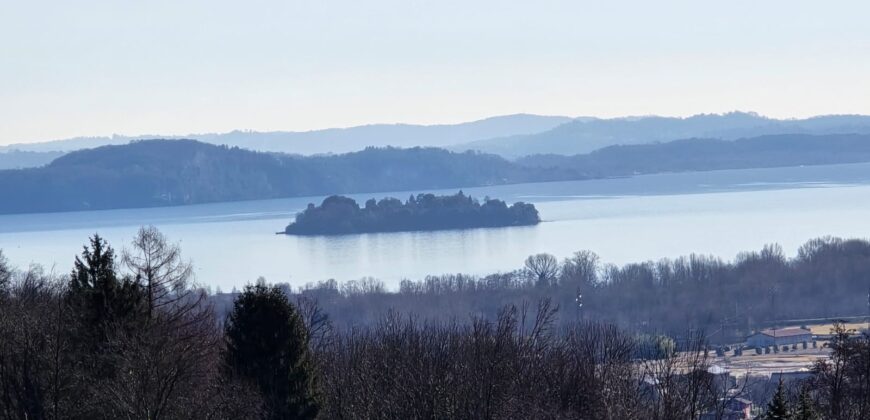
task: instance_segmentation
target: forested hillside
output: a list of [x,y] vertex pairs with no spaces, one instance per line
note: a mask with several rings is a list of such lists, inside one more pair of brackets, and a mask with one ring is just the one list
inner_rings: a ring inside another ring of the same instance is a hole
[[310,157],[254,152],[243,149],[212,145],[190,140],[148,140],[121,146],[109,146],[67,154],[40,168],[0,171],[0,196],[11,197],[0,202],[0,213],[15,213],[168,206],[227,201],[373,192],[455,188],[529,182],[584,179],[649,173],[864,162],[870,161],[870,135],[776,135],[730,141],[705,139],[693,139],[646,145],[613,146],[588,154],[571,156],[535,155],[512,162],[498,156],[471,152],[457,153],[435,148],[371,148],[348,154]]
[[185,140],[151,140],[120,146],[110,146],[70,153],[41,168],[0,171],[0,196],[10,197],[0,202],[0,213],[44,212],[181,205],[213,202],[343,193],[447,188],[564,179],[574,176],[561,170],[541,170],[522,167],[496,156],[473,153],[454,153],[439,149],[423,148],[402,149],[386,148],[370,148],[359,152],[333,156],[306,157],[261,153]]
[[612,146],[587,154],[571,156],[553,155],[537,155],[521,158],[517,162],[530,167],[555,168],[571,171],[585,177],[599,177],[666,172],[749,168],[865,162],[870,161],[870,135],[808,135],[774,135],[736,140],[692,139],[653,144]]

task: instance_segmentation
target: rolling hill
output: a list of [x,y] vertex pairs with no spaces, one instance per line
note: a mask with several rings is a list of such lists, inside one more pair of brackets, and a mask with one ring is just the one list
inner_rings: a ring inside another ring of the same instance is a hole
[[689,138],[703,138],[727,140],[781,134],[870,134],[870,116],[851,115],[829,116],[820,116],[806,119],[782,120],[768,118],[752,113],[733,113],[696,115],[688,118],[650,117],[603,119],[580,119],[569,122],[542,133],[511,136],[471,142],[452,146],[451,150],[474,150],[501,155],[510,158],[539,154],[573,155],[591,152],[605,147],[617,145],[649,144]]
[[235,131],[223,133],[192,134],[181,136],[160,136],[156,135],[138,136],[86,137],[35,143],[0,146],[0,152],[16,149],[21,151],[42,152],[65,152],[108,145],[122,145],[132,141],[158,138],[169,139],[191,139],[218,145],[225,145],[259,151],[306,155],[333,153],[337,154],[358,151],[370,147],[441,147],[488,138],[539,133],[573,120],[569,117],[517,114],[489,118],[481,120],[456,124],[428,125],[396,124],[376,124],[345,128],[335,128],[300,132],[282,131],[267,132],[245,131]]
[[689,139],[655,144],[611,146],[586,154],[572,156],[554,155],[534,155],[519,159],[516,163],[533,168],[559,169],[576,173],[578,177],[602,177],[669,172],[772,167],[870,162],[870,135],[815,135],[796,134],[762,136],[731,141],[714,139]]
[[572,156],[533,155],[512,162],[496,155],[468,152],[458,153],[436,148],[371,148],[347,154],[323,156],[303,156],[257,152],[187,140],[149,140],[73,152],[60,157],[44,167],[0,171],[0,196],[12,198],[0,201],[0,213],[21,213],[168,206],[215,202],[304,196],[411,190],[441,189],[516,183],[582,179],[665,172],[870,162],[870,135],[817,135],[794,134],[763,136],[736,140],[692,139],[641,145],[610,146],[591,153]]

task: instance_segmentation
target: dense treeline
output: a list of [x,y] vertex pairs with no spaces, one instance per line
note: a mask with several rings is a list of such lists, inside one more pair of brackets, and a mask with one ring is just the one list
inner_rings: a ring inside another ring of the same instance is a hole
[[[642,333],[649,325],[633,323],[629,304],[651,319],[661,315],[653,302],[665,291],[727,293],[725,272],[746,277],[747,293],[762,294],[771,280],[796,279],[787,287],[808,298],[827,294],[795,287],[814,278],[863,298],[863,285],[870,256],[867,241],[811,240],[794,260],[787,260],[774,248],[741,256],[734,264],[696,257],[658,266],[650,272],[636,266],[599,268],[594,253],[579,253],[561,264],[545,254],[530,257],[523,272],[477,279],[455,276],[403,283],[398,293],[387,293],[375,280],[306,289],[295,295],[260,281],[237,294],[211,296],[190,282],[191,266],[155,228],[144,228],[121,254],[95,235],[74,262],[70,275],[55,278],[34,267],[24,271],[11,269],[0,255],[0,419],[66,418],[262,418],[266,419],[345,418],[446,418],[729,419],[737,399],[750,396],[755,385],[749,376],[734,383],[715,372],[704,332],[686,332],[691,320],[674,340]],[[865,418],[870,411],[869,338],[839,329],[833,334],[831,359],[818,361],[809,380],[782,386],[769,402],[768,418]],[[665,304],[670,313],[699,311],[680,297]],[[853,299],[831,292],[832,311],[848,311]],[[214,306],[227,297],[233,298],[226,318]],[[466,312],[469,296],[480,296],[478,312]],[[611,318],[634,328],[621,328],[605,319]],[[583,303],[583,313],[574,313],[577,298]],[[433,316],[435,307],[454,316]],[[351,315],[372,322],[347,322]],[[637,300],[625,300],[630,287]],[[415,310],[400,311],[402,302]]]
[[452,229],[533,225],[541,221],[534,205],[520,202],[508,206],[504,201],[486,198],[483,204],[460,191],[453,196],[436,196],[432,194],[420,194],[411,197],[404,203],[395,198],[373,199],[367,200],[363,209],[351,198],[340,196],[331,196],[324,199],[320,207],[310,203],[305,210],[297,215],[295,221],[286,227],[285,233],[297,235],[317,235]]
[[[683,334],[687,326],[706,330],[713,342],[737,342],[752,331],[766,327],[777,321],[866,315],[868,282],[870,278],[870,242],[827,237],[808,241],[794,258],[786,258],[779,246],[769,245],[760,251],[740,253],[733,261],[699,255],[616,266],[601,263],[597,255],[589,251],[581,251],[561,261],[550,255],[542,254],[529,257],[522,268],[514,271],[481,276],[454,274],[432,276],[419,280],[403,280],[395,292],[391,292],[377,279],[362,279],[343,283],[323,281],[305,286],[299,292],[317,299],[339,324],[375,324],[384,308],[417,313],[426,319],[437,318],[447,320],[472,314],[493,320],[502,307],[545,298],[551,299],[562,308],[561,324],[580,318],[607,321],[631,330]],[[577,294],[582,294],[582,308],[577,309]]]
[[307,157],[264,153],[212,145],[189,140],[153,140],[73,152],[59,158],[43,168],[0,171],[0,196],[18,198],[0,201],[0,213],[19,213],[166,206],[212,202],[367,192],[436,189],[540,181],[572,179],[575,175],[559,170],[545,170],[523,167],[496,156],[469,152],[456,153],[430,148],[397,149],[393,148],[371,148],[358,152],[340,155]]
[[[724,389],[717,388],[714,377],[706,372],[710,361],[697,346],[684,353],[671,352],[658,359],[637,359],[637,339],[612,326],[594,323],[577,324],[563,330],[555,329],[551,320],[555,312],[546,301],[536,308],[507,307],[494,322],[476,320],[469,324],[424,322],[394,314],[386,317],[375,327],[340,335],[323,355],[325,400],[325,412],[329,418],[470,418],[493,419],[508,418],[655,419],[696,418],[703,413],[724,411]],[[648,375],[676,379],[677,364],[692,372],[691,384],[674,379],[658,390],[648,387],[644,379]],[[659,398],[660,392],[672,395],[667,400]],[[691,388],[695,393],[680,394]]]

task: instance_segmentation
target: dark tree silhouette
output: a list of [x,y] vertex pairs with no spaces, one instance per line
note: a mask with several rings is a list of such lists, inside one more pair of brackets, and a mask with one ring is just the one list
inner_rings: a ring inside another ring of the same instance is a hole
[[798,405],[793,416],[793,420],[819,420],[819,415],[816,409],[815,404],[811,397],[809,387],[805,386],[801,388],[801,392],[799,396]]
[[769,403],[764,418],[766,420],[791,420],[791,415],[783,381],[781,377],[778,386],[773,398]]
[[826,360],[822,359],[817,361],[815,367],[816,378],[812,384],[817,395],[817,407],[824,417],[839,420],[870,417],[870,336],[866,332],[858,333],[853,330],[848,330],[841,324],[837,323],[831,332],[832,338],[829,343],[832,350],[830,359]]
[[236,300],[225,327],[226,338],[225,363],[230,374],[256,383],[265,401],[266,419],[307,419],[316,417],[319,409],[315,379],[308,347],[308,334],[302,319],[281,289],[260,283],[253,286],[248,285]]
[[83,340],[89,341],[88,345],[97,346],[106,341],[113,330],[133,328],[132,324],[141,318],[143,299],[141,291],[131,279],[119,277],[116,271],[114,251],[103,238],[96,234],[90,240],[90,247],[85,246],[81,256],[76,256],[68,287],[67,300],[77,315]]
[[0,297],[4,294],[8,288],[11,277],[11,270],[8,265],[8,261],[4,255],[2,249],[0,249]]
[[111,397],[105,391],[110,383],[119,376],[118,367],[123,364],[118,355],[118,338],[135,333],[144,319],[142,290],[131,279],[119,276],[116,270],[114,249],[101,237],[95,234],[90,240],[89,247],[85,246],[81,255],[76,257],[73,270],[70,275],[64,301],[73,319],[71,329],[71,354],[63,355],[76,361],[75,365],[80,374],[76,376],[76,389],[89,403],[85,417],[111,415],[111,405],[106,401]]

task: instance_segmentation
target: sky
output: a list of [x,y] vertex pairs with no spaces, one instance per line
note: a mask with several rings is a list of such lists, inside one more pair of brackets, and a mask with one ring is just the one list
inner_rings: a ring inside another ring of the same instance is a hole
[[386,0],[246,1],[94,1],[0,0],[0,145],[81,136],[206,133],[235,130],[303,130],[377,123],[452,123],[511,113],[609,117],[652,114],[678,116],[739,110],[783,118],[828,114],[870,114],[870,1],[739,0],[719,1],[520,1]]

